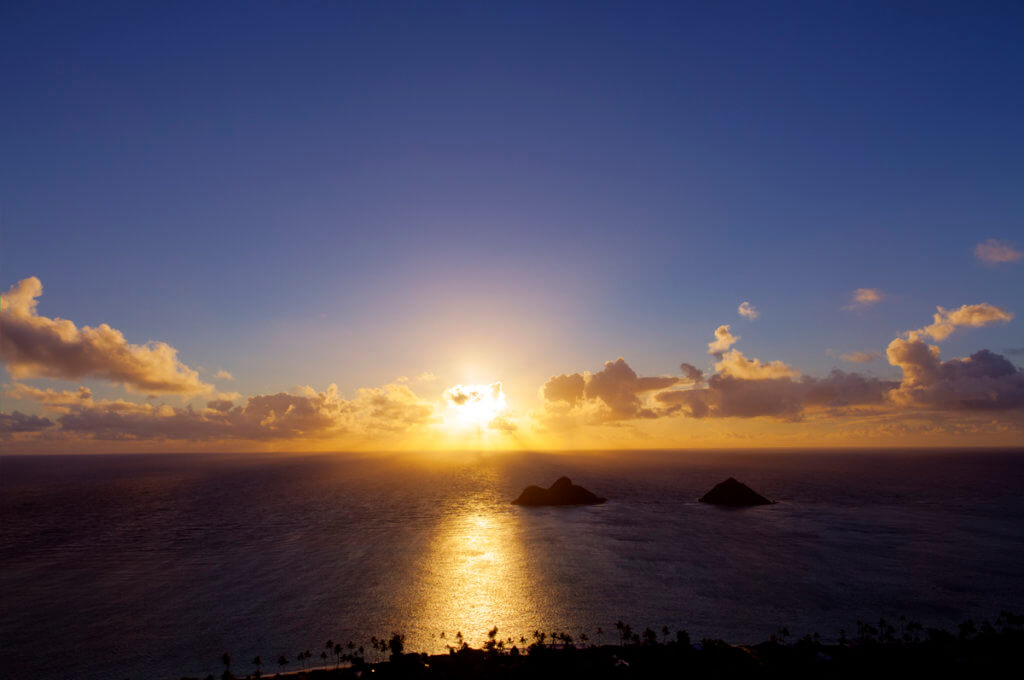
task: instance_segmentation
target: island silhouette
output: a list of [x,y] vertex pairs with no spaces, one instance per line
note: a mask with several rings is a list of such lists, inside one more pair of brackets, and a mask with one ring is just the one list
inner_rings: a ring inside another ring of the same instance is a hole
[[547,489],[534,485],[526,487],[523,491],[512,503],[517,505],[530,506],[554,506],[577,505],[588,505],[604,503],[607,499],[600,497],[583,487],[573,484],[569,477],[563,476],[558,479]]
[[718,484],[700,498],[699,502],[708,504],[732,507],[744,507],[773,504],[773,502],[755,491],[746,485],[732,477]]

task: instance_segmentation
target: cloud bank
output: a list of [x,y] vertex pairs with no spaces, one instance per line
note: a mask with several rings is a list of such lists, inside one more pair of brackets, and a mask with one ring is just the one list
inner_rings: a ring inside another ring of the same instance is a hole
[[[552,377],[542,388],[549,416],[568,423],[565,417],[593,412],[593,403],[604,405],[603,418],[588,418],[590,424],[613,420],[646,419],[680,416],[696,418],[745,418],[764,417],[793,421],[812,411],[839,417],[906,413],[909,409],[955,411],[1004,411],[1024,409],[1024,373],[1002,356],[984,349],[968,357],[941,361],[938,346],[928,345],[923,338],[944,339],[959,328],[984,326],[1012,320],[1013,314],[985,302],[949,310],[939,307],[931,325],[904,333],[890,343],[886,353],[889,363],[903,372],[901,380],[888,380],[834,369],[827,377],[800,376],[796,370],[782,362],[749,358],[731,346],[739,340],[726,326],[718,327],[708,350],[718,358],[713,373],[707,380],[698,368],[682,363],[683,378],[639,379],[622,358],[606,363],[600,374],[564,374]],[[860,352],[842,356],[846,360],[864,362],[875,359],[873,354]],[[597,389],[607,382],[616,386],[614,390]]]
[[300,394],[281,393],[250,396],[238,407],[231,400],[211,400],[204,408],[178,407],[150,402],[138,403],[122,400],[97,400],[87,388],[70,391],[45,390],[17,383],[7,391],[10,397],[35,401],[54,416],[54,420],[42,419],[59,427],[53,434],[80,436],[104,440],[182,439],[196,441],[231,439],[262,441],[289,439],[315,439],[350,434],[372,434],[376,432],[401,432],[431,422],[434,417],[433,405],[420,399],[405,386],[393,384],[378,388],[359,390],[355,399],[347,400],[340,396],[336,384],[322,392],[303,387]]

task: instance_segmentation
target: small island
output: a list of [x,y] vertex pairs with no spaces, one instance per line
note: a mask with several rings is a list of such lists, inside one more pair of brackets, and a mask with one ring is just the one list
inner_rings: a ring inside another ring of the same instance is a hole
[[526,487],[519,497],[512,501],[513,504],[527,506],[554,506],[577,505],[588,505],[604,503],[606,499],[598,496],[583,487],[573,484],[568,477],[562,476],[547,489],[534,485]]
[[699,502],[708,504],[732,507],[746,507],[773,504],[773,502],[731,476],[714,487],[703,496],[699,498]]

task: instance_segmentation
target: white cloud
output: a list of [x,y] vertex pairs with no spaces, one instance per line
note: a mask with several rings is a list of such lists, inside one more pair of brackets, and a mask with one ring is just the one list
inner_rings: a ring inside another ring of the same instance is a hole
[[737,310],[740,315],[751,320],[753,320],[759,317],[759,313],[756,309],[750,302],[744,301],[739,306]]

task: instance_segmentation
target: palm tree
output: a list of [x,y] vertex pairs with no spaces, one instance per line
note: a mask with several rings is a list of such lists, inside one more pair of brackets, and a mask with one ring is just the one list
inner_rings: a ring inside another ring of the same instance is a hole
[[261,675],[261,670],[262,660],[260,656],[256,656],[252,662],[256,667],[255,677],[260,679]]
[[222,656],[222,662],[225,666],[225,670],[223,676],[225,678],[230,678],[231,676],[230,670],[231,658],[229,653],[225,652]]
[[649,627],[644,630],[643,635],[644,643],[653,646],[657,641],[657,634]]
[[282,672],[287,664],[289,663],[286,657],[283,654],[279,656],[277,663],[278,663],[280,667]]
[[393,632],[391,639],[387,641],[385,649],[390,649],[391,653],[391,660],[396,660],[400,658],[404,650],[404,646],[405,636],[397,632]]
[[342,645],[336,642],[333,648],[333,652],[337,660],[336,668],[340,668],[342,649]]

